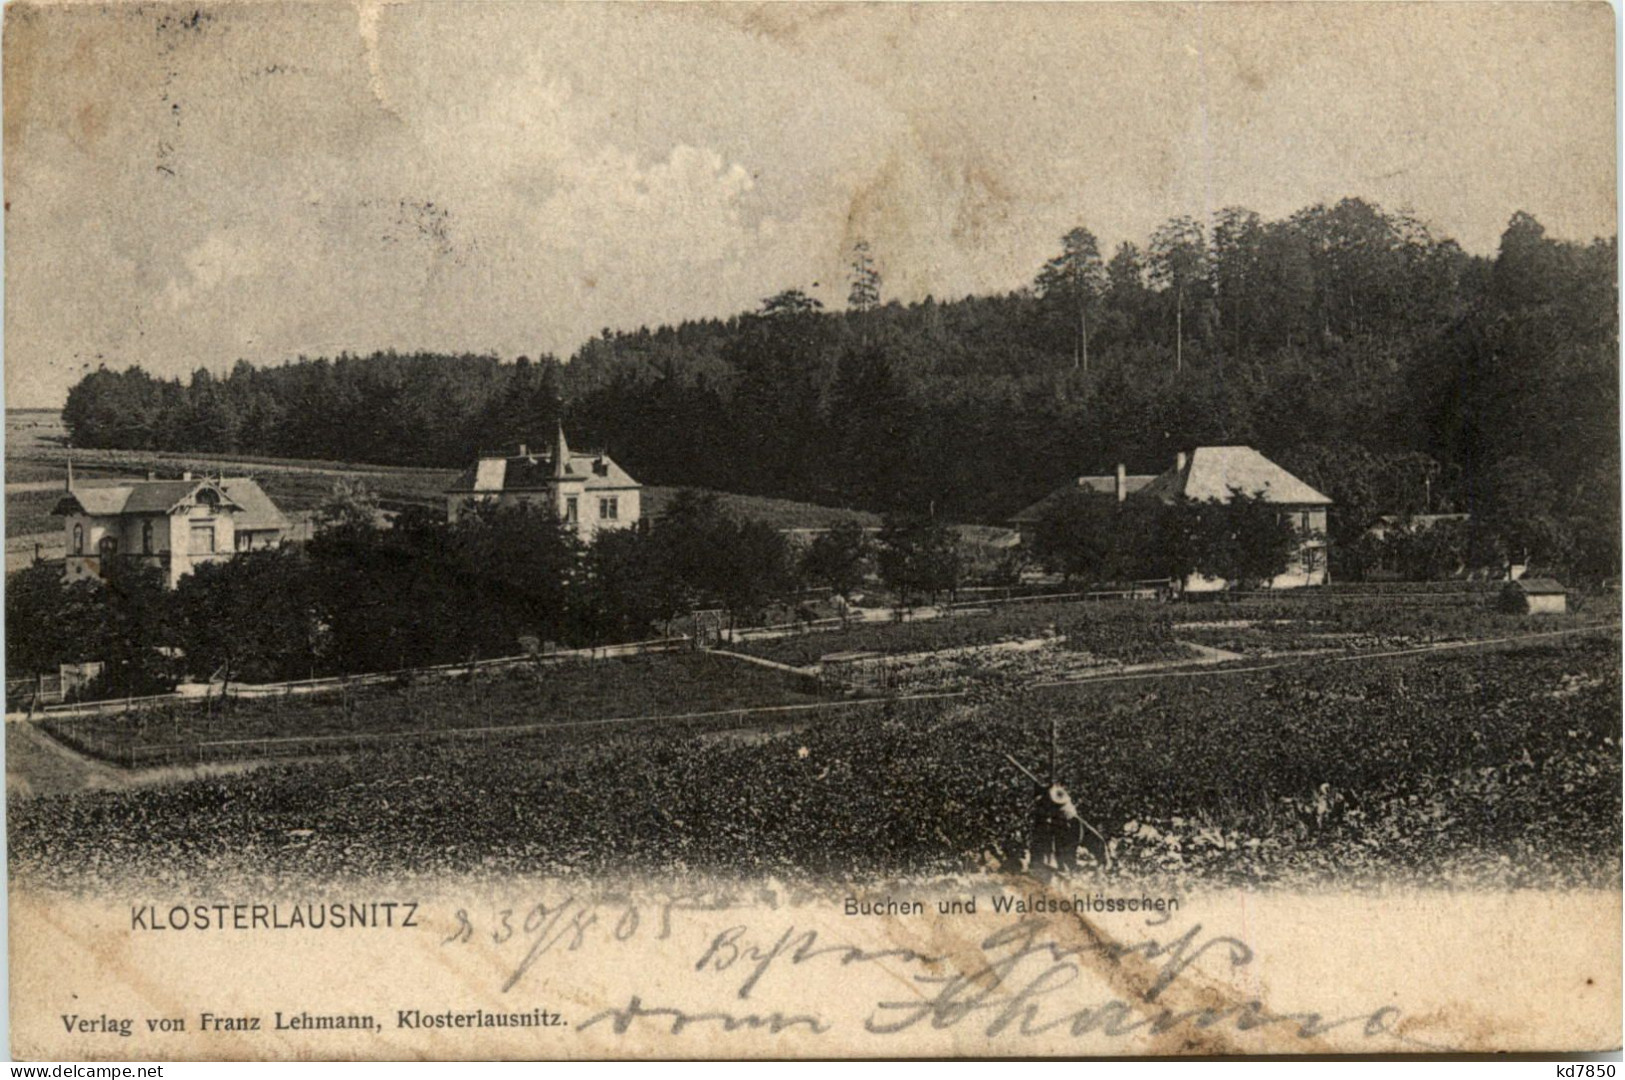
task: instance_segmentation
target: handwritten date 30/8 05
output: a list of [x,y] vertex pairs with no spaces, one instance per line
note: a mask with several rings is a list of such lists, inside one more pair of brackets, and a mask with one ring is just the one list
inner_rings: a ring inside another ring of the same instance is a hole
[[[651,1002],[641,993],[581,1021],[577,1031],[650,1029],[668,1032],[760,1030],[824,1034],[837,1026],[837,1018],[817,1011],[753,1011],[765,987],[794,996],[797,978],[820,967],[883,966],[891,979],[903,972],[914,988],[868,1004],[862,1030],[880,1037],[919,1028],[980,1027],[988,1038],[1058,1034],[1122,1037],[1191,1030],[1270,1031],[1309,1041],[1339,1030],[1394,1044],[1415,1044],[1399,1032],[1400,1010],[1390,1005],[1339,1017],[1314,1011],[1276,1012],[1256,998],[1202,996],[1194,1007],[1181,992],[1197,961],[1232,972],[1253,962],[1254,950],[1238,937],[1206,933],[1201,923],[1178,926],[1167,916],[1145,920],[1146,937],[1114,942],[1081,918],[1024,917],[949,955],[910,946],[874,949],[831,939],[820,930],[785,923],[765,929],[742,921],[710,934],[689,963],[698,980],[724,980],[724,993],[740,1005],[724,1009],[697,1007],[690,1001]],[[450,948],[477,940],[516,949],[518,958],[503,981],[502,992],[513,991],[549,954],[625,946],[636,940],[669,941],[686,913],[727,910],[732,905],[693,898],[671,899],[646,911],[634,904],[585,902],[572,898],[523,910],[500,910],[479,928],[465,910],[457,911],[455,929],[442,943]],[[696,999],[715,1001],[715,989],[697,986]]]

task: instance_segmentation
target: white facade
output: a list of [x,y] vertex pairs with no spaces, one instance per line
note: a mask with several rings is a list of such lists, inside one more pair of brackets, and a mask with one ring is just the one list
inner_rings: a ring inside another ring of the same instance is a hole
[[239,478],[227,480],[153,480],[123,484],[89,484],[67,490],[54,512],[63,518],[65,552],[64,581],[103,579],[115,559],[157,567],[163,572],[166,586],[171,588],[200,564],[227,559],[239,552],[272,548],[280,543],[289,523],[253,480]]
[[633,527],[642,519],[641,486],[606,454],[572,452],[561,429],[551,453],[535,454],[522,445],[516,455],[484,455],[446,491],[448,520],[454,522],[471,507],[481,505],[504,507],[529,505],[545,507],[562,520],[573,525],[582,541],[589,541],[602,530]]
[[[1333,501],[1248,446],[1198,447],[1191,454],[1179,453],[1172,469],[1156,477],[1142,489],[1140,495],[1168,500],[1183,499],[1229,501],[1237,490],[1273,503],[1299,534],[1300,542],[1286,570],[1267,583],[1269,588],[1284,589],[1323,585],[1328,581],[1326,538],[1328,509]],[[1220,591],[1229,585],[1225,580],[1190,574],[1183,586],[1189,592]]]

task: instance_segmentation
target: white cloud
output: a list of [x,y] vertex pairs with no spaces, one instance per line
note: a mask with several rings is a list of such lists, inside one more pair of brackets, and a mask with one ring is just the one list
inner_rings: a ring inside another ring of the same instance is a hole
[[229,284],[258,275],[262,266],[264,256],[258,245],[237,234],[216,231],[182,256],[184,275],[170,277],[159,296],[159,306],[173,312],[186,308]]

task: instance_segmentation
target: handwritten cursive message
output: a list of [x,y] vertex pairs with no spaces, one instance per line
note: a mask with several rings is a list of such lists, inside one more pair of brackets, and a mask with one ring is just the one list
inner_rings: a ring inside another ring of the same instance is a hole
[[[451,948],[483,939],[509,957],[500,989],[506,994],[545,974],[549,956],[586,950],[686,950],[684,988],[630,988],[623,1000],[592,1012],[573,1025],[575,1032],[741,1032],[797,1032],[818,1036],[847,1028],[880,1039],[915,1031],[969,1030],[992,1042],[1038,1038],[1179,1039],[1188,1052],[1231,1052],[1264,1040],[1272,1049],[1295,1045],[1304,1053],[1325,1049],[1324,1038],[1336,1032],[1373,1051],[1426,1046],[1401,1031],[1401,1010],[1389,1002],[1350,1012],[1273,1008],[1258,996],[1237,992],[1230,978],[1256,961],[1255,948],[1236,934],[1210,932],[1199,920],[1178,921],[1170,911],[1135,920],[1138,931],[1118,940],[1077,909],[1061,914],[1010,916],[991,929],[979,922],[969,937],[942,933],[951,920],[903,917],[835,936],[811,911],[704,897],[671,897],[652,904],[570,898],[497,911],[477,920],[462,909],[443,944]],[[852,992],[831,1000],[831,972]],[[875,982],[846,978],[848,972],[880,975]]]

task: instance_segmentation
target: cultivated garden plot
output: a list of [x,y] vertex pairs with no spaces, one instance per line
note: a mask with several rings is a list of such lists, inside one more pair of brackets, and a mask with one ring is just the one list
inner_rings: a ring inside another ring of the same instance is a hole
[[1306,598],[1233,600],[1168,604],[1134,601],[1037,602],[945,611],[941,616],[906,622],[856,624],[848,629],[800,634],[732,646],[739,651],[820,672],[826,679],[898,691],[962,689],[990,681],[1008,684],[1081,678],[1158,666],[1417,648],[1582,628],[1607,623],[1617,616],[1602,601],[1563,616],[1514,616],[1496,610],[1493,590],[1480,586],[1411,594],[1397,605],[1367,603],[1375,594],[1336,592]]
[[980,608],[948,608],[932,617],[893,622],[858,622],[845,629],[822,630],[770,639],[743,642],[729,648],[794,666],[816,667],[825,657],[868,653],[896,657],[1052,639],[1070,639],[1082,651],[1091,651],[1103,660],[1131,663],[1188,657],[1189,651],[1172,648],[1170,610],[1165,604],[1099,601],[1058,603],[1038,601]]
[[1180,639],[1252,657],[1264,657],[1319,652],[1399,649],[1576,628],[1618,621],[1617,601],[1612,608],[1601,600],[1588,606],[1583,597],[1570,597],[1574,608],[1567,614],[1530,616],[1504,613],[1495,606],[1495,592],[1487,590],[1476,594],[1446,594],[1435,601],[1396,604],[1367,602],[1367,597],[1328,596],[1302,600],[1269,600],[1210,605],[1193,610],[1193,617],[1175,622]]
[[1008,691],[974,699],[894,701],[814,711],[771,738],[717,739],[681,723],[495,739],[385,742],[342,756],[140,789],[15,799],[9,804],[13,874],[63,886],[112,885],[135,878],[176,886],[224,871],[275,881],[378,875],[598,873],[614,870],[859,877],[1014,869],[1023,850],[1030,785],[1005,755],[1042,771],[1055,734],[1058,772],[1086,818],[1113,839],[1111,864],[1087,878],[1170,879],[1178,885],[1403,882],[1502,887],[1601,883],[1618,879],[1621,835],[1618,636],[1608,635],[1506,651],[1374,660],[1283,670]]
[[540,664],[433,679],[404,677],[394,683],[314,696],[256,698],[170,704],[100,717],[46,719],[41,726],[62,743],[111,763],[124,766],[183,764],[242,758],[341,752],[376,738],[430,739],[475,730],[528,727],[561,728],[618,718],[661,716],[816,703],[821,700],[809,680],[699,652],[637,656],[623,659]]

